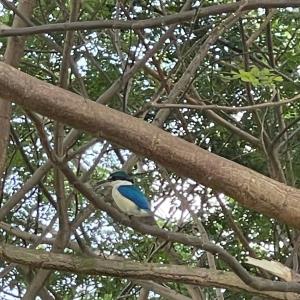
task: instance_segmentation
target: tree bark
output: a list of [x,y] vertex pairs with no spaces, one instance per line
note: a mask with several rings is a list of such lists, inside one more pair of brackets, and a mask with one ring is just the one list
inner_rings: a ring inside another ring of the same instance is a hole
[[[190,144],[161,130],[157,129],[143,121],[136,119],[95,103],[71,93],[65,92],[14,70],[4,64],[0,64],[0,96],[4,94],[4,108],[0,113],[10,114],[10,110],[5,110],[5,106],[11,109],[11,102],[19,103],[22,108],[33,109],[59,122],[64,122],[74,127],[71,132],[83,129],[95,136],[100,136],[132,150],[140,155],[147,156],[180,174],[194,179],[198,182],[230,195],[244,205],[296,227],[300,227],[299,217],[300,213],[300,189],[295,189],[279,183],[239,165],[203,150],[193,144],[193,139]],[[29,291],[28,299],[34,299],[36,292],[44,283],[44,279],[54,270],[65,270],[77,273],[114,276],[129,279],[135,281],[136,276],[143,279],[140,275],[145,276],[145,281],[154,280],[182,282],[189,286],[195,286],[198,290],[201,285],[234,289],[245,291],[270,298],[283,299],[298,299],[300,294],[300,283],[297,297],[291,293],[271,293],[259,291],[258,286],[254,287],[245,280],[241,283],[229,272],[185,267],[178,272],[177,266],[170,266],[150,264],[138,264],[128,261],[112,261],[112,267],[100,258],[92,262],[93,257],[85,257],[84,261],[77,256],[55,256],[51,256],[46,252],[27,252],[27,249],[0,245],[0,256],[9,261],[26,265],[26,268],[46,268],[38,272],[32,287],[33,292]],[[55,155],[51,156],[53,166],[60,169],[64,158],[64,151],[57,151],[57,155],[61,160],[57,159]],[[13,202],[7,201],[0,211],[0,220],[1,213],[10,211],[9,206],[16,202],[16,198],[12,197]],[[69,221],[65,219],[66,226],[61,226],[60,230],[65,234]],[[82,251],[87,247],[78,241]],[[120,220],[109,214],[116,223]],[[20,191],[25,192],[26,183]],[[90,203],[94,203],[90,198],[86,198]],[[41,214],[37,213],[37,222]],[[93,256],[92,251],[86,255]],[[209,241],[203,237],[204,243]],[[8,132],[7,139],[3,141],[8,143]],[[76,227],[72,221],[72,228]],[[59,247],[64,247],[62,242]],[[83,264],[78,263],[78,258]],[[150,287],[145,285],[145,290]],[[71,180],[67,177],[71,186]],[[0,131],[2,127],[0,122]]]
[[53,119],[104,138],[130,149],[136,153],[147,157],[174,171],[182,176],[189,177],[202,184],[232,197],[243,205],[296,228],[300,228],[300,190],[276,181],[238,164],[204,150],[197,146],[172,135],[143,121],[81,97],[75,94],[41,81],[23,73],[3,63],[0,63],[0,95],[9,101],[13,101],[27,109],[32,110]]
[[99,275],[111,276],[129,279],[148,280],[152,280],[162,282],[177,282],[205,286],[209,286],[226,288],[240,290],[267,297],[269,299],[285,299],[294,300],[299,299],[299,295],[294,293],[266,292],[256,290],[251,288],[244,283],[232,272],[215,271],[204,268],[193,268],[180,265],[164,265],[152,263],[143,263],[88,257],[51,253],[39,250],[35,250],[16,247],[11,245],[3,244],[0,247],[0,258],[7,261],[30,266],[32,267],[71,272],[78,274]]

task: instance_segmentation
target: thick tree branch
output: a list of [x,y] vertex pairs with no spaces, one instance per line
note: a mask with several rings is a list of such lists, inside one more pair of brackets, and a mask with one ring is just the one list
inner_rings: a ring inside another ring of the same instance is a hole
[[263,296],[267,296],[271,299],[288,299],[293,300],[299,296],[291,293],[263,292],[250,288],[246,285],[234,274],[230,272],[214,271],[203,268],[192,268],[180,265],[165,265],[150,263],[141,263],[98,258],[92,257],[77,256],[51,253],[43,251],[21,248],[5,244],[0,245],[0,258],[7,261],[20,264],[27,265],[31,267],[71,272],[78,274],[101,275],[111,276],[131,279],[176,282],[198,285],[220,287],[246,291]]
[[[260,212],[292,226],[300,228],[300,191],[294,188],[278,182],[240,165],[208,152],[190,143],[176,137],[143,121],[90,101],[72,93],[43,82],[19,71],[3,63],[0,63],[0,96],[11,99],[24,107],[74,127],[104,138],[128,148],[137,153],[152,159],[183,176],[191,178],[202,184],[213,188],[217,191],[221,191],[239,201],[242,205]],[[120,124],[127,124],[121,127]]]

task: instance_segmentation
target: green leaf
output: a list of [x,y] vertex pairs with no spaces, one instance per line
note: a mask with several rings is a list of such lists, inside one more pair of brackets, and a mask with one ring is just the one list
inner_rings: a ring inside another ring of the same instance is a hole
[[256,66],[252,68],[251,67],[250,73],[256,77],[258,77],[260,73],[260,71]]
[[273,79],[274,81],[281,82],[283,81],[283,78],[280,76],[275,76]]
[[248,72],[241,70],[240,69],[241,80],[245,82],[249,82],[253,84],[253,85],[257,85],[259,83],[258,79],[249,72]]

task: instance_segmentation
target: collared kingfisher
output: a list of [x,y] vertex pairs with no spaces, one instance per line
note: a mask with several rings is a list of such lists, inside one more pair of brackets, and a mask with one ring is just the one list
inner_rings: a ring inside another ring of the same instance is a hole
[[118,171],[113,173],[112,173],[106,181],[107,183],[104,185],[110,185],[112,188],[112,197],[117,207],[123,212],[130,216],[136,216],[140,217],[147,216],[153,216],[151,211],[149,202],[147,198],[141,190],[135,185],[134,186],[133,180],[126,172],[122,171]]

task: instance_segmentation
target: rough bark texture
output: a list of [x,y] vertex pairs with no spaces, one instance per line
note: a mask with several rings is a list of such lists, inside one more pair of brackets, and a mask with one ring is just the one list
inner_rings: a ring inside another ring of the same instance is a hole
[[150,263],[138,263],[134,262],[77,256],[62,254],[48,253],[44,251],[36,250],[26,249],[4,244],[0,245],[0,258],[7,261],[39,268],[71,272],[79,274],[100,275],[105,275],[131,279],[137,279],[156,280],[170,282],[177,282],[198,285],[221,287],[247,291],[257,295],[266,296],[270,299],[288,299],[290,300],[299,299],[299,296],[293,293],[266,292],[254,290],[245,284],[234,274],[230,272],[214,271],[204,268],[194,268],[178,265],[165,265]]
[[300,228],[300,191],[271,179],[238,164],[208,152],[197,146],[172,135],[141,120],[83,98],[70,92],[43,82],[19,71],[3,63],[0,63],[0,95],[7,100],[11,99],[25,108],[32,110],[53,119],[104,138],[128,148],[137,153],[152,159],[183,176],[191,178],[204,185],[231,196],[245,206],[292,226]]

